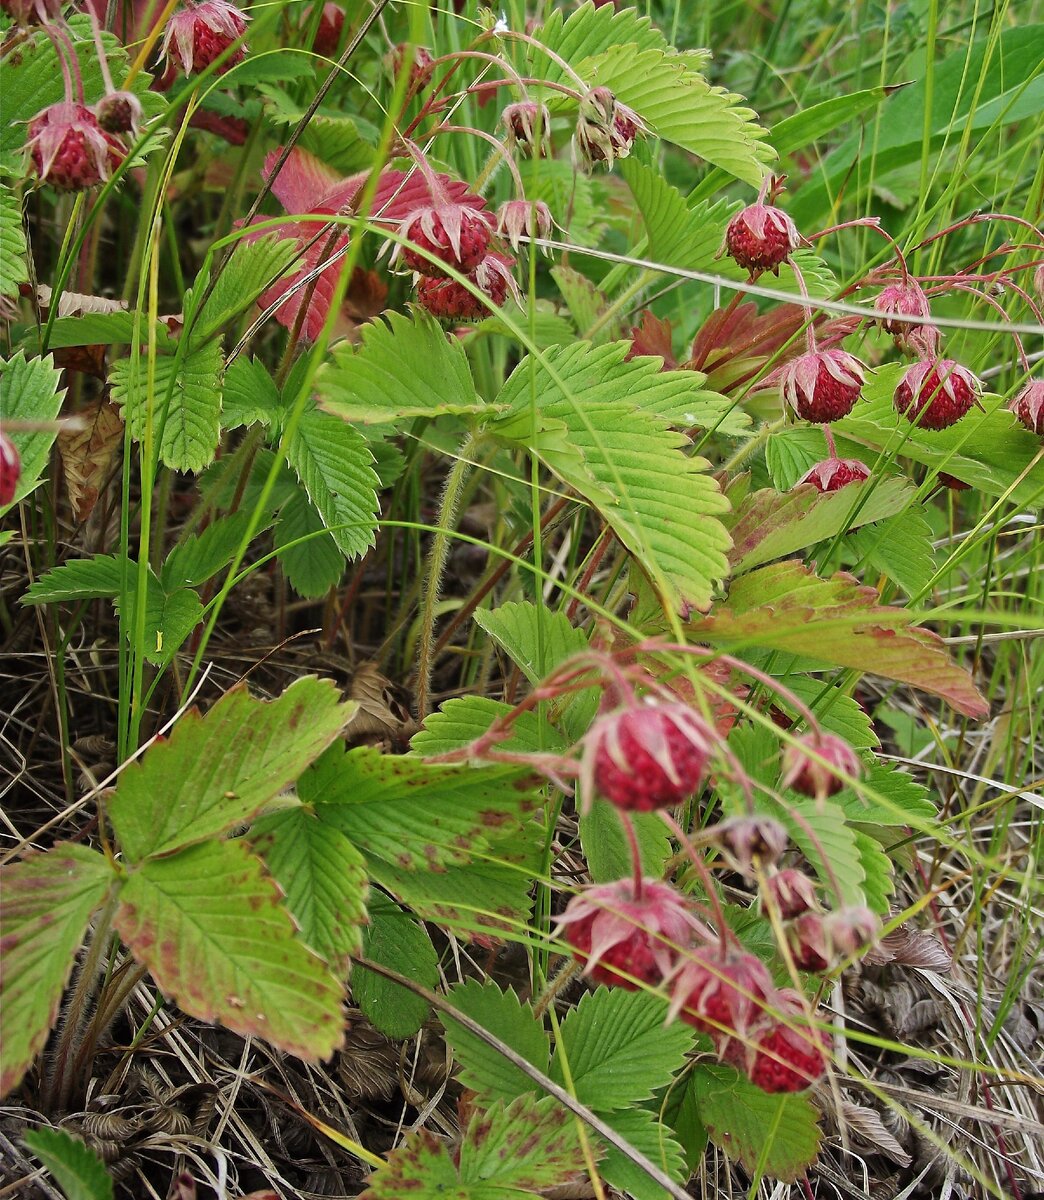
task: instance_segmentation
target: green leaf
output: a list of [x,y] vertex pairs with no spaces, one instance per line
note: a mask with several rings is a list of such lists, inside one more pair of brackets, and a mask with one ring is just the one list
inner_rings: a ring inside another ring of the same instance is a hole
[[[190,338],[193,346],[199,346],[220,332],[223,327],[249,308],[262,293],[287,274],[298,252],[296,242],[277,233],[272,233],[250,241],[242,240],[236,246],[233,254],[217,276],[212,291],[191,326]],[[202,272],[193,285],[193,290],[202,294],[207,281]]]
[[[60,372],[55,369],[51,357],[26,359],[24,352],[18,351],[9,359],[0,359],[0,386],[3,396],[3,417],[5,421],[54,422],[58,416],[66,390],[59,388]],[[9,435],[18,453],[21,465],[21,472],[11,503],[0,507],[2,513],[34,491],[46,466],[57,433],[56,429],[36,432],[13,431]]]
[[609,307],[608,297],[594,283],[578,270],[559,263],[550,271],[578,332],[583,336],[597,324],[601,325],[590,338],[596,345],[619,336],[619,321],[611,321],[602,325],[600,319]]
[[511,861],[479,859],[468,864],[437,871],[402,870],[374,857],[367,862],[373,879],[422,917],[466,940],[475,940],[486,946],[509,935],[517,937],[519,930],[526,927],[531,917],[533,879],[542,869],[539,843],[533,835],[525,848],[512,846]]
[[822,493],[812,484],[804,484],[781,495],[773,489],[759,490],[749,495],[736,510],[730,529],[734,544],[730,556],[735,574],[741,574],[755,567],[833,538],[844,530],[869,524],[897,514],[911,501],[914,489],[904,476],[851,484],[834,492]]
[[847,790],[843,791],[837,799],[843,803],[849,820],[876,825],[893,827],[933,821],[937,814],[937,807],[929,798],[929,790],[904,771],[877,762],[868,770],[865,787],[881,799]]
[[134,438],[140,442],[146,439],[150,418],[154,436],[159,438],[161,461],[175,471],[200,471],[213,460],[220,432],[222,352],[219,343],[212,342],[183,353],[180,360],[173,354],[161,354],[156,357],[153,381],[150,389],[148,357],[143,352],[118,361],[110,368],[111,399],[123,407],[123,416]]
[[402,422],[416,418],[482,412],[487,407],[477,394],[462,341],[448,336],[431,315],[418,311],[412,317],[390,311],[384,320],[376,320],[363,325],[359,347],[345,340],[333,349],[332,360],[321,367],[315,379],[321,408],[346,421],[364,424]]
[[47,851],[31,852],[18,862],[0,869],[3,903],[0,907],[0,943],[3,947],[4,969],[0,991],[0,1042],[4,1046],[0,1076],[0,1098],[14,1089],[45,1043],[91,917],[115,882],[111,868],[102,856],[82,846],[62,842]]
[[[688,1176],[682,1149],[674,1137],[671,1130],[659,1121],[654,1113],[640,1106],[614,1112],[597,1114],[617,1132],[623,1136],[633,1148],[641,1152],[681,1186]],[[599,1165],[599,1172],[608,1183],[634,1200],[663,1200],[663,1188],[620,1150],[607,1142],[601,1141],[604,1156]]]
[[531,683],[536,684],[562,663],[588,649],[588,638],[585,632],[571,624],[565,613],[540,607],[528,601],[503,603],[494,610],[478,609],[474,615],[475,622],[498,643]]
[[[633,6],[619,13],[614,6],[601,6],[585,3],[567,17],[560,8],[553,10],[534,34],[538,41],[574,67],[618,44],[629,43],[640,49],[670,50],[669,44],[647,15],[641,17]],[[534,53],[533,69],[541,79],[567,83],[571,80],[563,68],[548,55]],[[706,52],[695,52],[704,56]]]
[[[582,847],[592,879],[596,883],[610,882],[627,875],[633,868],[631,849],[616,808],[603,798],[596,798],[587,813],[579,818],[579,829]],[[661,877],[666,862],[672,851],[670,839],[662,819],[655,813],[631,813],[631,819],[639,848],[643,874],[657,878]]]
[[983,396],[984,413],[975,409],[950,428],[938,432],[915,427],[895,412],[892,401],[893,391],[904,369],[900,363],[880,367],[864,392],[864,399],[850,415],[832,427],[842,436],[866,443],[876,449],[898,447],[899,455],[937,471],[944,470],[989,496],[997,497],[1010,491],[1011,503],[1029,506],[1040,505],[1044,491],[1038,472],[1028,470],[1040,448],[1040,439],[1023,427],[1006,407],[1002,396]]
[[[694,389],[687,372],[660,372],[658,359],[638,358],[625,363],[626,342],[597,347],[580,343],[546,351],[544,364],[526,358],[506,382],[499,399],[512,407],[494,431],[535,451],[548,467],[592,503],[656,584],[666,604],[683,612],[710,606],[716,583],[726,576],[729,538],[718,517],[729,508],[704,459],[685,453],[690,439],[670,428],[671,422],[649,410]],[[530,387],[534,388],[539,406],[538,427],[534,430],[530,413]]]
[[719,1064],[711,1065],[701,1062],[693,1070],[690,1082],[701,1119],[714,1143],[749,1174],[759,1170],[772,1179],[789,1182],[799,1177],[816,1159],[821,1139],[817,1111],[806,1094],[775,1095],[763,1092],[733,1068]]
[[193,535],[171,549],[161,571],[161,582],[166,590],[171,591],[181,587],[197,587],[205,583],[230,563],[238,549],[247,530],[251,514],[245,510],[214,519],[201,533]]
[[[550,1051],[550,1042],[541,1022],[535,1017],[530,1002],[522,1003],[512,989],[503,990],[494,983],[471,980],[451,988],[448,997],[452,1004],[542,1072],[547,1073]],[[459,1065],[458,1080],[467,1088],[487,1099],[509,1099],[536,1091],[533,1081],[493,1048],[447,1014],[442,1019],[448,1041]]]
[[518,834],[523,815],[536,804],[536,797],[521,790],[528,776],[517,767],[432,764],[416,757],[385,755],[376,747],[362,746],[349,751],[335,745],[298,782],[300,799],[316,806],[322,819],[337,828],[366,853],[405,870],[435,869],[464,863],[476,856],[490,855],[492,843]]
[[[298,487],[282,508],[274,532],[274,543],[281,564],[291,585],[298,594],[308,599],[323,596],[341,580],[345,569],[345,558],[333,536],[327,529],[320,514],[302,488]],[[299,539],[308,537],[306,541],[294,544]]]
[[228,692],[202,717],[196,709],[183,715],[166,741],[151,746],[142,759],[126,768],[109,803],[108,812],[125,855],[131,862],[216,836],[253,817],[272,798],[294,781],[335,738],[353,710],[352,704],[341,704],[338,692],[329,681],[306,677],[296,680],[279,698],[269,702],[253,699],[241,684]]
[[[423,757],[435,757],[463,747],[485,734],[495,720],[513,711],[511,705],[485,697],[473,695],[453,698],[444,702],[439,710],[430,714],[411,741],[411,751]],[[498,749],[526,753],[535,753],[540,751],[561,752],[568,750],[570,744],[551,725],[536,712],[523,712],[513,723],[511,736],[498,743]]]
[[717,257],[723,242],[728,221],[741,205],[722,198],[712,205],[706,201],[691,207],[682,194],[668,183],[661,173],[633,158],[628,158],[620,164],[619,170],[629,187],[644,220],[648,245],[646,257],[665,265],[693,271],[711,271],[731,279],[745,279],[747,274],[730,259]]
[[18,297],[20,284],[28,282],[29,276],[26,259],[27,247],[23,225],[21,204],[17,195],[5,186],[0,186],[0,295],[10,298]]
[[[366,958],[392,969],[429,989],[436,988],[439,979],[438,958],[426,929],[381,893],[373,893],[369,907],[370,922],[363,930],[363,953]],[[386,1036],[396,1039],[412,1038],[428,1017],[429,1005],[424,999],[398,984],[358,965],[353,971],[351,985],[353,998],[368,1020]]]
[[[165,591],[150,569],[147,576],[146,605],[142,654],[149,662],[162,667],[170,663],[186,639],[203,617],[203,606],[195,590],[184,588]],[[136,575],[128,579],[130,603],[124,616],[123,625],[128,636],[132,639],[136,636]],[[123,605],[119,596],[116,600],[117,610],[121,610]]]
[[24,1144],[44,1165],[54,1180],[61,1188],[67,1200],[113,1200],[113,1181],[97,1154],[81,1141],[62,1129],[52,1128],[41,1128],[25,1133]]
[[[147,317],[132,311],[120,309],[115,311],[89,312],[57,318],[52,325],[47,347],[51,350],[62,348],[82,346],[132,344],[136,342],[143,345],[149,340],[149,323]],[[169,332],[163,322],[155,321],[154,328],[158,346],[165,347],[171,345]]]
[[275,424],[278,419],[280,406],[280,395],[271,376],[261,360],[241,354],[232,361],[225,371],[220,421],[223,428],[232,429],[257,423],[267,426]]
[[249,836],[255,850],[284,892],[286,904],[296,922],[302,939],[322,956],[338,974],[345,972],[349,956],[358,954],[362,945],[361,927],[366,921],[367,872],[363,856],[336,830],[320,822],[315,814],[298,805],[265,816],[255,822]]
[[[811,229],[828,216],[843,186],[846,204],[859,206],[870,187],[879,186],[889,172],[921,160],[926,108],[930,130],[930,167],[935,170],[938,152],[953,139],[953,130],[965,132],[987,164],[996,142],[983,135],[996,123],[1002,128],[1026,119],[1035,121],[1044,107],[1044,76],[1039,68],[1044,59],[1044,24],[1024,23],[1001,30],[996,38],[982,35],[969,46],[962,45],[934,66],[929,76],[920,63],[914,65],[915,83],[895,93],[880,107],[876,120],[838,144],[822,162],[816,176],[796,191],[788,207],[799,228]],[[860,171],[857,166],[866,146],[874,146],[874,171]],[[966,169],[974,171],[979,164],[973,156]]]
[[192,1017],[222,1024],[241,1035],[262,1037],[272,1044],[311,1062],[326,1059],[343,1041],[342,989],[321,959],[296,937],[293,920],[282,902],[282,892],[243,841],[210,841],[165,857],[150,859],[128,873],[114,922],[117,931],[137,958],[149,968],[160,989]]
[[911,504],[905,510],[886,520],[852,533],[846,540],[846,552],[850,557],[865,561],[870,568],[881,573],[898,584],[909,596],[917,595],[926,589],[936,570],[935,552],[932,543],[933,536],[931,527],[920,506]]
[[561,1025],[561,1048],[557,1048],[550,1072],[553,1079],[564,1084],[565,1074],[561,1060],[564,1053],[578,1100],[605,1113],[630,1107],[668,1084],[692,1047],[693,1031],[681,1021],[665,1027],[667,1002],[648,992],[600,987],[586,994]]
[[719,646],[738,647],[760,646],[810,657],[818,662],[846,667],[906,683],[940,697],[961,713],[980,720],[990,710],[967,672],[953,662],[939,636],[913,624],[911,615],[901,608],[879,605],[876,590],[860,586],[852,576],[839,571],[829,579],[820,579],[798,562],[787,561],[757,569],[731,582],[729,599],[710,616],[690,625],[693,635]]
[[374,543],[378,509],[376,492],[379,482],[373,467],[373,456],[363,436],[340,419],[315,409],[309,409],[303,413],[292,436],[285,444],[286,460],[297,475],[342,553],[350,558],[359,555]]
[[[109,598],[117,596],[121,589],[121,559],[114,555],[100,554],[88,559],[73,559],[41,575],[26,591],[21,599],[21,603],[28,605],[86,599]],[[130,564],[129,571],[132,575],[136,570],[136,565]]]
[[809,862],[829,894],[833,894],[835,878],[845,904],[858,906],[867,902],[864,887],[866,876],[856,832],[846,821],[844,809],[833,800],[820,804],[816,801],[801,799],[792,795],[788,803],[780,804],[767,799],[761,801],[785,827],[794,843]]
[[856,844],[864,876],[863,891],[868,906],[875,912],[883,917],[888,914],[890,907],[890,899],[894,892],[893,864],[882,849],[878,840],[865,831],[855,830]]
[[897,88],[878,87],[833,97],[792,114],[773,125],[769,139],[781,158],[800,151],[805,152],[817,141],[828,136],[835,137],[841,126],[882,103]]
[[524,1095],[505,1107],[501,1103],[472,1115],[460,1149],[457,1167],[445,1143],[424,1129],[413,1133],[405,1143],[389,1154],[386,1164],[370,1177],[360,1200],[456,1200],[513,1200],[541,1195],[551,1186],[566,1181],[583,1163],[575,1118],[551,1097],[540,1100]]

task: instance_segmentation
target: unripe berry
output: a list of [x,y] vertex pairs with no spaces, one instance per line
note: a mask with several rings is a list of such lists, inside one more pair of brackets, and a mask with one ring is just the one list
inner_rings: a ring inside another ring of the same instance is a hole
[[874,310],[879,316],[878,323],[884,331],[899,339],[904,339],[917,325],[913,323],[892,319],[897,316],[905,316],[926,318],[930,317],[930,307],[927,295],[915,280],[910,279],[903,283],[891,284],[883,290],[874,302]]
[[822,493],[834,492],[852,483],[862,482],[869,478],[871,473],[869,468],[859,460],[831,458],[815,464],[798,482],[795,486],[810,484]]
[[654,879],[643,879],[639,895],[631,878],[607,884],[588,887],[574,897],[557,921],[578,961],[584,964],[584,973],[597,983],[636,990],[642,983],[656,987],[670,977],[676,968],[678,953],[689,945],[694,937],[705,938],[710,934],[695,917],[685,897],[666,884]]
[[108,134],[119,134],[129,133],[137,138],[143,113],[141,102],[133,92],[120,91],[106,94],[95,107],[99,127]]
[[921,428],[936,431],[948,428],[964,417],[979,400],[982,388],[979,380],[968,370],[952,359],[921,360],[909,367],[900,379],[893,396],[894,406],[899,413]]
[[581,771],[585,803],[589,803],[592,786],[620,809],[646,812],[679,804],[701,788],[711,750],[717,736],[694,710],[680,701],[628,707],[597,717],[585,738]]
[[1022,424],[1039,436],[1044,436],[1044,381],[1029,381],[1011,402],[1010,409]]
[[799,915],[790,922],[786,929],[787,940],[795,965],[801,970],[817,973],[827,971],[832,965],[831,950],[824,924],[824,919],[817,913],[809,911]]
[[728,224],[722,249],[719,253],[726,252],[741,266],[755,274],[769,269],[778,274],[778,267],[804,242],[792,219],[782,210],[759,202],[742,209]]
[[773,377],[779,381],[784,401],[791,406],[800,418],[817,423],[830,423],[841,419],[850,413],[859,397],[865,381],[865,367],[856,357],[842,350],[816,350],[800,356],[780,369]]
[[126,150],[117,140],[103,132],[94,113],[82,104],[63,102],[45,108],[29,122],[27,146],[36,176],[41,182],[48,183],[60,190],[73,191],[86,190],[108,179],[126,156]]
[[792,788],[805,795],[821,799],[840,791],[846,784],[839,773],[858,778],[862,772],[862,763],[855,751],[841,737],[828,733],[807,733],[785,747],[783,758],[783,786]]
[[532,101],[521,101],[505,106],[501,118],[507,134],[507,144],[535,157],[542,156],[546,151],[550,141],[551,131],[551,120],[550,113],[546,106]]
[[638,114],[618,101],[610,89],[599,85],[586,93],[581,100],[574,140],[577,158],[584,168],[588,169],[602,162],[611,167],[615,159],[628,156],[638,135],[646,129]]

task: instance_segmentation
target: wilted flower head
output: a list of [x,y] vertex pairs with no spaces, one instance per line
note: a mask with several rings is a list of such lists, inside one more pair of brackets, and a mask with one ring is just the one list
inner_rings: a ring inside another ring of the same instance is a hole
[[859,777],[862,772],[862,762],[851,746],[835,734],[812,732],[803,735],[794,742],[787,745],[783,754],[783,786],[793,788],[805,795],[822,799],[841,790],[845,784],[840,773],[852,777]]
[[54,21],[61,16],[62,6],[61,0],[0,0],[0,10],[7,14],[17,25],[46,24]]
[[795,868],[787,868],[770,875],[764,882],[764,896],[766,901],[777,910],[782,920],[790,920],[806,912],[813,910],[817,905],[817,895],[815,885],[809,876]]
[[588,887],[573,897],[558,923],[576,958],[585,965],[584,972],[596,982],[635,990],[641,982],[655,987],[671,976],[676,968],[678,953],[689,945],[694,937],[707,938],[711,934],[694,915],[685,897],[666,884],[654,879],[643,879],[639,893],[632,879],[623,879],[612,883]]
[[829,945],[839,954],[846,957],[853,955],[873,943],[880,934],[881,922],[877,915],[868,908],[860,906],[848,906],[830,913],[824,919],[824,928]]
[[545,105],[533,101],[525,100],[506,105],[501,118],[507,134],[508,146],[516,146],[535,157],[544,154],[550,141],[551,129],[551,114]]
[[401,42],[384,56],[383,63],[386,71],[393,79],[400,74],[408,53],[410,66],[409,71],[409,91],[417,91],[429,81],[433,72],[433,57],[429,49],[422,46],[410,46]]
[[1032,432],[1044,437],[1044,380],[1029,381],[1011,402],[1010,409],[1022,424]]
[[850,413],[859,397],[866,378],[864,365],[853,355],[840,349],[811,351],[796,358],[782,367],[769,378],[779,384],[784,401],[803,419],[818,423],[828,423],[839,420]]
[[746,878],[754,878],[755,869],[773,866],[785,852],[789,839],[787,832],[779,822],[767,817],[748,816],[728,819],[717,826],[717,842],[723,854],[730,864]]
[[550,210],[543,201],[533,201],[519,199],[503,203],[498,212],[498,232],[507,239],[513,249],[517,251],[522,238],[547,238],[553,231],[554,223]]
[[589,806],[595,790],[623,810],[646,811],[678,805],[702,786],[709,757],[718,738],[715,732],[693,708],[682,702],[655,703],[647,702],[598,716],[585,736],[580,772],[584,807]]
[[902,375],[893,394],[893,405],[899,413],[921,428],[936,431],[950,427],[967,414],[974,405],[979,404],[983,386],[973,373],[952,359],[926,359],[911,365]]
[[[203,0],[203,2],[190,4],[173,15],[168,22],[161,46],[161,52],[168,64],[180,69],[186,74],[201,73],[224,54],[244,33],[249,18],[239,9],[225,0]],[[224,73],[243,59],[246,46],[240,45],[223,62],[217,73]]]
[[930,317],[930,307],[927,295],[915,279],[910,278],[903,282],[896,283],[886,286],[874,302],[875,313],[879,314],[878,323],[883,330],[898,339],[905,340],[912,330],[918,328],[916,324],[893,319],[897,316],[905,316],[926,318]]
[[638,134],[644,132],[644,125],[637,113],[620,103],[609,88],[599,85],[587,92],[580,101],[577,125],[574,134],[574,144],[579,162],[586,169],[603,162],[610,167],[616,159],[628,156]]
[[126,91],[119,91],[106,94],[95,107],[99,126],[103,131],[113,134],[129,133],[136,138],[139,133],[143,112],[140,100],[134,93]]
[[29,122],[27,147],[37,179],[60,190],[79,191],[90,188],[108,179],[126,156],[126,150],[120,143],[101,129],[94,113],[84,105],[72,102],[61,102],[44,109]]
[[814,465],[795,485],[811,484],[823,493],[834,492],[852,483],[862,482],[869,478],[871,473],[869,468],[859,460],[849,459],[829,458]]

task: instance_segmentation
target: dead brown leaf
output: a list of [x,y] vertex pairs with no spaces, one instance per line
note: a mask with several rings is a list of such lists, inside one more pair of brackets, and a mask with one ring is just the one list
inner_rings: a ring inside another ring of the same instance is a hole
[[80,523],[85,522],[92,513],[123,438],[124,423],[116,407],[106,398],[91,404],[81,413],[82,427],[74,431],[64,430],[57,435],[57,444],[62,459],[64,476],[75,518]]

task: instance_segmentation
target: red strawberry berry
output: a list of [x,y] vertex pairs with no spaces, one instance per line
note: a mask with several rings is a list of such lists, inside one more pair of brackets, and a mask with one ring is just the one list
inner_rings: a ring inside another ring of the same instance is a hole
[[856,357],[842,350],[808,351],[774,373],[773,379],[779,382],[784,400],[802,419],[818,423],[828,423],[839,420],[850,413],[859,397],[865,381],[865,367]]
[[855,751],[840,737],[827,733],[809,733],[799,737],[795,743],[788,744],[783,755],[783,786],[792,788],[805,795],[821,799],[838,792],[846,785],[838,772],[856,778],[862,773],[862,763]]
[[[322,12],[312,45],[312,49],[316,54],[329,58],[335,57],[339,47],[345,19],[344,9],[337,3],[327,2],[322,5]],[[314,9],[310,7],[305,18],[305,27],[310,27]]]
[[874,302],[875,313],[879,314],[878,323],[883,330],[894,337],[904,340],[910,332],[918,327],[915,323],[892,319],[898,316],[929,318],[930,308],[927,296],[918,283],[910,278],[904,283],[898,283],[890,285],[884,289]]
[[491,237],[490,217],[483,212],[459,203],[446,203],[430,206],[410,215],[402,224],[403,235],[418,248],[402,246],[401,257],[406,266],[420,274],[434,278],[446,278],[446,271],[419,251],[425,251],[462,274],[468,274],[475,270],[487,255]]
[[492,251],[467,278],[486,298],[485,302],[463,285],[452,279],[442,279],[423,276],[417,280],[417,297],[422,306],[439,319],[459,321],[480,319],[488,314],[492,308],[503,306],[509,293],[517,290],[510,271],[512,260]]
[[786,928],[787,940],[795,965],[801,970],[818,973],[828,970],[832,964],[832,957],[830,945],[823,918],[817,913],[809,911],[794,918]]
[[103,132],[94,113],[82,104],[61,101],[44,109],[29,122],[27,146],[37,178],[60,190],[81,191],[93,187],[109,178],[126,156],[126,150],[117,140]]
[[859,460],[831,458],[815,464],[798,482],[795,486],[810,484],[822,493],[834,492],[850,484],[864,481],[870,477],[870,469]]
[[0,507],[4,507],[12,503],[21,474],[21,464],[18,452],[14,444],[6,434],[0,431]]
[[806,874],[795,868],[787,868],[768,877],[764,886],[766,900],[776,909],[783,920],[791,920],[814,909],[817,904],[817,897],[814,883]]
[[[186,74],[201,73],[226,52],[244,33],[249,18],[240,10],[225,0],[205,0],[198,4],[190,4],[169,19],[160,50],[169,65],[180,69]],[[241,45],[224,60],[217,73],[222,74],[242,60],[245,53],[245,46]]]
[[936,431],[948,428],[965,416],[979,401],[982,385],[972,373],[953,360],[939,359],[921,361],[909,367],[900,379],[893,396],[894,406],[899,413],[921,428]]
[[577,960],[585,965],[584,973],[597,983],[635,990],[643,983],[655,987],[670,977],[676,967],[678,952],[688,946],[694,937],[705,938],[711,936],[693,914],[685,898],[668,885],[653,879],[644,879],[638,896],[633,879],[624,879],[608,884],[589,887],[574,897],[558,921]]
[[774,989],[771,976],[762,961],[750,953],[733,950],[723,953],[718,944],[700,947],[684,957],[684,963],[672,984],[672,996],[669,1019],[679,1015],[683,1021],[712,1038],[719,1056],[726,1058],[735,1039],[743,1043],[763,1018],[765,1006]]
[[783,210],[759,202],[742,209],[727,225],[723,250],[741,266],[753,273],[771,270],[778,274],[778,267],[804,242],[792,219]]
[[802,1091],[822,1077],[826,1070],[826,1053],[819,1033],[807,1025],[806,1006],[801,996],[793,989],[782,989],[772,997],[772,1007],[785,1013],[786,1021],[771,1021],[756,1039],[751,1057],[750,1078],[763,1091],[771,1093],[786,1093]]
[[629,707],[597,718],[585,738],[582,778],[585,803],[589,803],[592,790],[596,790],[621,809],[646,812],[679,804],[698,790],[703,782],[708,761],[716,736],[697,713],[683,702],[673,702]]
[[1020,422],[1037,435],[1044,436],[1044,381],[1029,381],[1011,403],[1010,408]]

